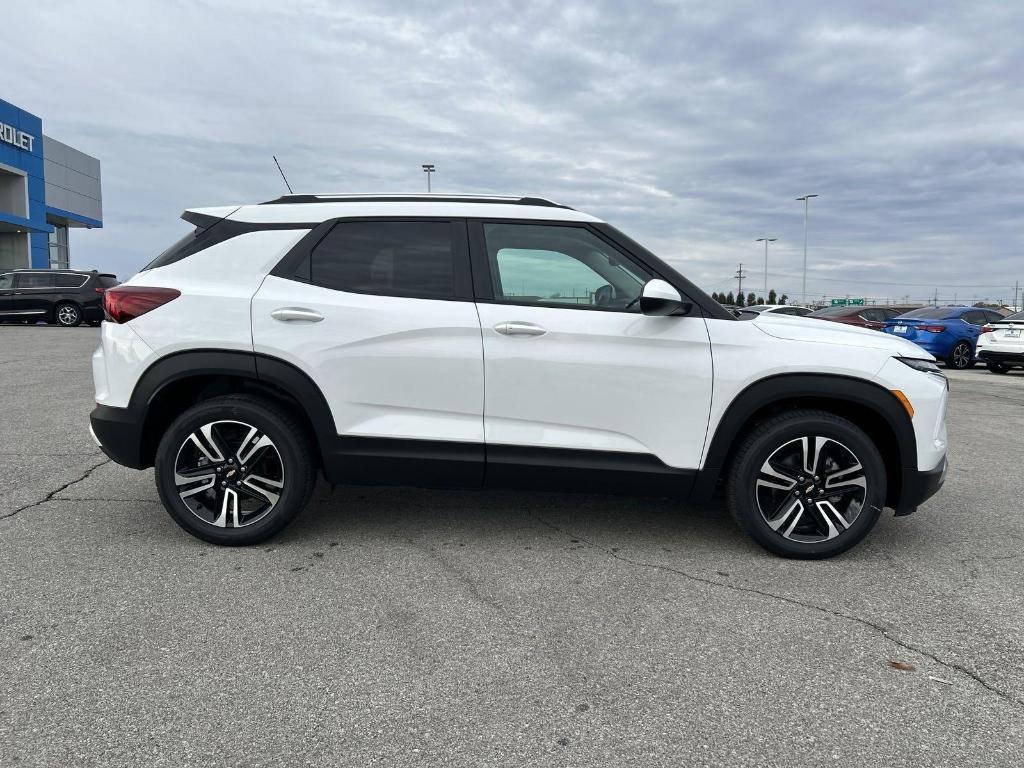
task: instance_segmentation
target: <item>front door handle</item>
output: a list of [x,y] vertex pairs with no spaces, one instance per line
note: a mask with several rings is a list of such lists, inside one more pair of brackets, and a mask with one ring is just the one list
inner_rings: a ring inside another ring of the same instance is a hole
[[271,317],[278,321],[287,322],[319,322],[323,320],[324,316],[318,312],[306,308],[290,307],[276,309],[270,313]]
[[510,321],[497,324],[493,329],[498,333],[511,336],[540,336],[546,334],[546,329],[536,324],[522,321]]

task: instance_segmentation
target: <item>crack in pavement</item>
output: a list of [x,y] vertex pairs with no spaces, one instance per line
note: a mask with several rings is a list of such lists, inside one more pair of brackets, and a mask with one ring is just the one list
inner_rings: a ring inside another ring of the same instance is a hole
[[850,621],[872,630],[885,639],[906,650],[923,656],[951,671],[959,672],[1024,712],[1024,699],[1019,697],[992,684],[973,671],[958,663],[944,660],[932,652],[915,646],[891,634],[887,628],[868,619],[752,587],[729,584],[687,572],[671,566],[634,560],[593,542],[577,534],[573,534],[536,515],[534,519],[556,532],[579,541],[610,556],[616,560],[638,567],[664,571],[704,584],[733,591],[756,595]]
[[111,459],[107,458],[86,470],[78,477],[49,492],[45,497],[41,499],[18,508],[6,514],[0,516],[0,520],[11,518],[26,510],[39,506],[53,499],[55,495],[76,484],[85,480],[97,469],[102,466],[111,462]]

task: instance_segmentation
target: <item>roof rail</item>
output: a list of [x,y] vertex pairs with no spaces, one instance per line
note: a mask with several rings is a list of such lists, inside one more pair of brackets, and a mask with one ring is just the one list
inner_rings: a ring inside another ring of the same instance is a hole
[[410,195],[390,194],[289,194],[259,204],[263,205],[316,203],[359,202],[450,202],[504,204],[559,208],[573,211],[571,207],[546,199],[537,197],[527,197],[471,195],[414,194]]

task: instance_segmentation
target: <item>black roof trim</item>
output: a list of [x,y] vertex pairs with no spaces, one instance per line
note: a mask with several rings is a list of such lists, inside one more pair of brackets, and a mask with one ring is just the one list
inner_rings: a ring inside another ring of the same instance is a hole
[[519,198],[509,197],[418,195],[343,195],[293,194],[282,196],[276,199],[264,202],[260,205],[353,202],[446,202],[520,205],[575,210],[570,207],[539,197],[523,197]]

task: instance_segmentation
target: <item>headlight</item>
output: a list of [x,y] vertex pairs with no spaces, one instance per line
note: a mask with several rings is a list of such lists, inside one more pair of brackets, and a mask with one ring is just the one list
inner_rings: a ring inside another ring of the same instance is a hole
[[916,358],[896,357],[895,359],[916,370],[941,376],[943,376],[942,372],[934,361]]

